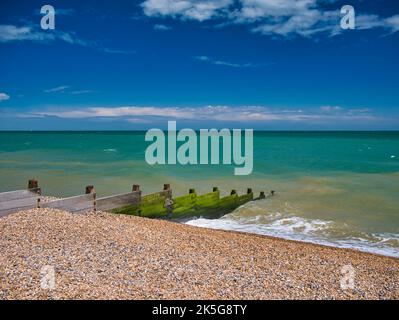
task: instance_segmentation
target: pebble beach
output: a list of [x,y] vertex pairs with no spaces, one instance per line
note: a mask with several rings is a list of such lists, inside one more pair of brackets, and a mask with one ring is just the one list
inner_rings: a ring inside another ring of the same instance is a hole
[[[251,234],[194,227],[174,222],[111,214],[101,212],[81,214],[74,214],[53,209],[33,209],[12,214],[0,219],[0,300],[15,299],[399,299],[399,259],[344,249],[335,248]],[[353,288],[341,288],[344,266],[350,266],[354,272]],[[54,286],[49,288],[43,286],[43,268],[54,270]]]

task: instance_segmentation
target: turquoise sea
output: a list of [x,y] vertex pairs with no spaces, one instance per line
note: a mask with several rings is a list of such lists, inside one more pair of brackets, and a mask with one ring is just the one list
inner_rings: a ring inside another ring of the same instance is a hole
[[351,248],[399,257],[399,132],[256,132],[254,138],[254,170],[251,176],[233,176],[233,166],[209,165],[188,166],[176,165],[162,165],[150,166],[145,162],[144,153],[149,143],[144,141],[145,132],[0,132],[0,192],[25,188],[29,177],[38,179],[45,195],[70,196],[83,193],[85,185],[94,184],[99,195],[106,195],[128,192],[133,184],[140,184],[144,193],[159,191],[165,183],[170,183],[176,195],[184,194],[194,187],[198,193],[207,192],[217,185],[226,195],[232,188],[244,193],[247,187],[252,187],[255,192],[276,190],[276,197],[250,203],[219,219],[211,220],[200,218],[186,223],[199,226],[237,230]]

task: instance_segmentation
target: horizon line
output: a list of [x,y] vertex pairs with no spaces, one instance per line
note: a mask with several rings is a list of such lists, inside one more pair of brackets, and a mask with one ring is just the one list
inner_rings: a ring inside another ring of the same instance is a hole
[[[146,132],[152,128],[147,129],[143,129],[115,130],[114,129],[110,130],[106,129],[100,130],[47,130],[4,130],[0,129],[0,133],[70,133],[84,133],[107,132]],[[362,133],[369,133],[386,132],[399,133],[399,129],[395,130],[389,130],[391,129],[383,130],[354,130],[342,129],[324,130],[320,129],[316,130],[315,129],[309,130],[297,130],[299,129],[291,130],[277,130],[255,129],[251,129],[255,132],[305,132],[312,133],[310,132],[319,133],[329,132],[333,133],[335,132]],[[219,131],[223,129],[229,129],[227,130],[238,129],[236,128],[220,128],[222,129],[214,128],[207,128],[207,130],[215,129]],[[241,128],[241,130],[248,130],[248,128]],[[192,129],[197,132],[201,129]],[[164,129],[160,129],[163,131],[169,131]]]

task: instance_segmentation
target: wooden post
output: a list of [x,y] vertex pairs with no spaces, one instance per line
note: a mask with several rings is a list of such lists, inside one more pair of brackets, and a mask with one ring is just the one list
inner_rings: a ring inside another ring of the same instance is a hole
[[38,185],[38,181],[34,179],[30,179],[28,182],[28,189],[35,189],[39,188]]
[[164,184],[163,192],[164,196],[168,198],[172,198],[172,191],[170,185],[171,184]]
[[260,193],[259,199],[265,199],[266,197],[265,198],[265,193],[266,192],[262,191]]
[[190,190],[189,188],[189,194],[194,194],[195,193],[195,189],[191,188]]
[[231,195],[233,195],[237,194],[237,192],[234,188],[231,192]]
[[249,194],[253,192],[252,188],[248,188],[247,190],[247,194]]
[[132,192],[138,192],[139,196],[139,201],[137,202],[141,203],[141,195],[142,193],[140,189],[140,185],[135,184],[135,185],[132,186]]
[[94,192],[94,186],[92,185],[88,185],[90,186],[86,186],[85,193],[85,194],[89,194],[93,192]]
[[28,190],[32,190],[31,191],[36,193],[40,195],[41,195],[41,188],[39,186],[38,181],[34,179],[30,179],[28,182]]
[[96,193],[93,193],[93,210],[95,214],[97,211],[97,206],[96,197]]
[[215,192],[219,191],[218,187],[213,187],[213,192]]

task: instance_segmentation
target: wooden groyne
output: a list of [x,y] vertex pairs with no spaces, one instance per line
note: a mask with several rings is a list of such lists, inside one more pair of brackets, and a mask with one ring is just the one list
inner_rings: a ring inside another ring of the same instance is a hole
[[[73,213],[79,213],[92,210],[106,211],[118,214],[134,215],[151,218],[159,218],[168,217],[172,219],[180,219],[192,217],[200,217],[216,218],[231,212],[238,207],[248,202],[266,198],[265,193],[262,191],[259,196],[255,198],[252,189],[248,188],[246,194],[240,195],[233,189],[228,196],[222,197],[218,188],[214,186],[213,191],[199,196],[194,189],[190,189],[187,195],[173,197],[172,189],[169,184],[165,184],[162,191],[155,193],[143,195],[139,185],[133,185],[131,192],[99,198],[97,198],[94,186],[86,186],[84,194],[66,198],[43,202],[42,190],[39,186],[37,180],[29,180],[27,190],[22,190],[0,193],[0,217],[15,212],[27,209],[38,208],[51,208],[63,210]],[[274,191],[270,193],[273,195]]]

